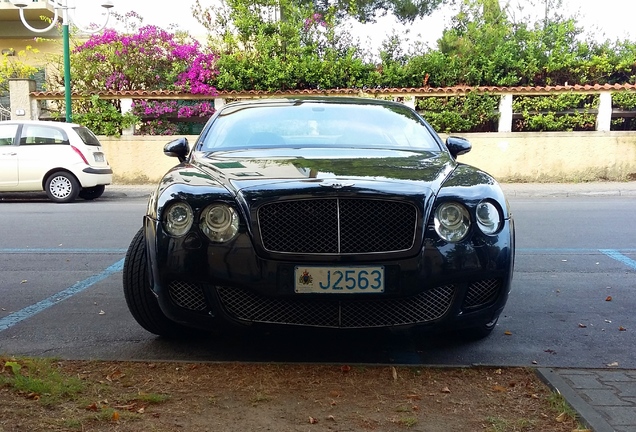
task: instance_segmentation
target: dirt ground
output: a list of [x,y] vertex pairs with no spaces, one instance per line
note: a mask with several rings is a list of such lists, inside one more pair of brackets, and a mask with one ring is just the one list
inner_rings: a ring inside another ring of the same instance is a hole
[[428,432],[469,431],[517,431],[570,432],[577,429],[577,424],[561,398],[552,393],[538,378],[532,369],[514,368],[447,368],[334,365],[279,364],[101,362],[14,359],[0,356],[0,432],[29,431],[294,431],[424,431]]

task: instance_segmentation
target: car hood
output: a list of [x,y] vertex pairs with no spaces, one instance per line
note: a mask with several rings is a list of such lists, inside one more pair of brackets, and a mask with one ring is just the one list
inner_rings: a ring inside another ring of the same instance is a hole
[[369,149],[308,148],[299,149],[277,148],[273,149],[246,150],[208,153],[200,152],[193,153],[192,162],[207,176],[223,184],[229,191],[239,195],[250,195],[257,194],[262,197],[269,191],[273,194],[282,189],[299,193],[308,189],[365,189],[374,190],[383,189],[390,193],[408,194],[417,191],[421,193],[426,189],[436,191],[457,164],[448,154],[440,151],[424,151]]

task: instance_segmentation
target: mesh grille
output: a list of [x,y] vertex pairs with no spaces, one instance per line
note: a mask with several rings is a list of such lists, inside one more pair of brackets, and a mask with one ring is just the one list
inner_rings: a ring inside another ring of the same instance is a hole
[[254,322],[273,323],[325,327],[353,328],[384,327],[428,322],[440,318],[448,311],[455,291],[454,286],[450,285],[436,288],[413,297],[393,299],[374,299],[362,301],[351,301],[293,297],[281,298],[267,298],[243,289],[217,287],[221,302],[227,313],[236,319]]
[[183,308],[196,311],[203,311],[208,307],[202,290],[198,285],[181,281],[172,281],[169,286],[169,293],[170,297],[175,304]]
[[356,199],[317,199],[280,202],[265,205],[258,210],[258,217],[264,249],[274,252],[318,254],[325,253],[342,254],[385,252],[407,250],[413,247],[417,213],[416,208],[408,203],[392,201]]
[[463,306],[465,308],[473,308],[485,305],[492,302],[496,297],[499,291],[501,285],[499,280],[495,279],[485,280],[474,282],[469,285],[465,300]]

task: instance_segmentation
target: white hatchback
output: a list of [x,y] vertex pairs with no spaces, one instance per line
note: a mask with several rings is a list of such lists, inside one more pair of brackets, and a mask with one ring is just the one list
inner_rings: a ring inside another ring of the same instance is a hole
[[79,197],[90,200],[100,197],[108,184],[112,183],[112,170],[107,161],[100,142],[92,131],[78,124],[46,121],[24,121],[10,120],[0,122],[0,192],[17,191],[45,191],[51,200],[62,203],[70,202]]

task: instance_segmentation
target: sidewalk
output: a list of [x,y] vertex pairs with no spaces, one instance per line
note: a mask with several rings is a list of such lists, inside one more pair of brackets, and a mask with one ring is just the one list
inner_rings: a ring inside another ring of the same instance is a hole
[[[594,432],[636,432],[636,370],[625,370],[609,368],[602,369],[537,368],[536,373],[550,387],[561,394],[573,409],[578,413],[581,423]],[[634,182],[601,182],[572,184],[556,183],[503,183],[502,187],[508,197],[527,198],[541,198],[575,196],[627,196],[636,198],[636,181]],[[147,197],[155,189],[156,185],[111,185],[106,188],[104,196],[113,198],[124,197],[136,198]]]
[[[631,182],[610,182],[568,183],[502,183],[501,185],[507,197],[548,197],[571,196],[632,196],[636,197],[636,181]],[[149,185],[121,185],[115,184],[107,186],[104,196],[113,198],[118,197],[127,197],[131,198],[146,197],[157,187],[153,184]]]

